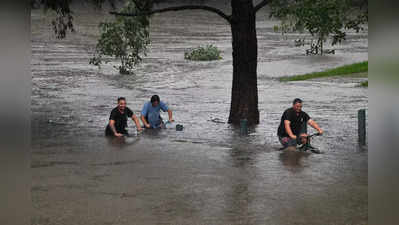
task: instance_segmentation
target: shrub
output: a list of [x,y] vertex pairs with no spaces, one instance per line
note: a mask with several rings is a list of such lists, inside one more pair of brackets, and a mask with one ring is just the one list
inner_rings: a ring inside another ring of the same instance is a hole
[[[99,25],[101,35],[96,46],[93,58],[89,59],[91,64],[101,67],[101,64],[110,62],[111,57],[120,60],[120,65],[113,67],[119,70],[119,74],[132,74],[134,67],[142,61],[142,56],[145,56],[147,51],[147,45],[150,43],[148,26],[149,22],[149,17],[144,15],[143,16],[131,17],[116,17],[115,21],[108,22],[104,22]],[[130,2],[122,12],[129,13],[139,13],[138,9],[134,3]]]
[[362,87],[368,87],[368,81],[363,81],[365,82],[361,82],[360,85]]
[[208,45],[203,47],[201,46],[200,46],[194,49],[190,49],[190,50],[184,53],[185,59],[196,61],[206,61],[217,60],[222,59],[221,55],[221,51],[215,46],[211,45]]

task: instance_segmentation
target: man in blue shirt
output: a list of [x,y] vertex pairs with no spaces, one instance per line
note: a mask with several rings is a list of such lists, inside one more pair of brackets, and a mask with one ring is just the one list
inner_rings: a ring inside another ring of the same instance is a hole
[[160,99],[158,95],[153,95],[151,98],[150,102],[145,103],[142,110],[141,115],[141,119],[143,123],[146,128],[159,128],[162,124],[163,123],[162,119],[160,115],[160,109],[164,112],[168,112],[169,119],[170,123],[174,121],[172,117],[172,112],[167,106],[164,102],[160,101]]

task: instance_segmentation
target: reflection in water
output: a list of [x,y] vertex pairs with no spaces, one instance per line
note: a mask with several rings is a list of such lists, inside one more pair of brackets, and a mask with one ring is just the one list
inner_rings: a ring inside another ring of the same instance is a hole
[[[248,140],[243,140],[240,144],[236,145],[231,149],[230,154],[232,162],[233,167],[238,168],[238,176],[232,180],[230,184],[231,186],[230,193],[227,194],[226,207],[225,215],[228,219],[240,224],[250,224],[250,217],[251,219],[249,208],[251,204],[252,200],[251,196],[251,192],[249,188],[251,181],[251,174],[253,170],[254,161],[256,157],[256,153],[251,149]],[[244,139],[244,137],[240,138]]]
[[129,146],[131,146],[135,144],[139,141],[139,139],[138,137],[128,136],[125,136],[121,137],[106,137],[107,140],[109,145],[114,148],[121,149],[125,148]]
[[163,129],[158,128],[156,129],[144,129],[141,134],[141,135],[145,135],[147,137],[145,138],[152,139],[159,139],[166,134],[163,134]]
[[288,149],[284,150],[279,154],[279,158],[285,167],[289,170],[293,172],[298,172],[302,171],[304,167],[302,163],[303,163],[302,159],[305,158],[306,158],[311,154],[308,152],[303,152],[295,150]]
[[255,155],[253,151],[250,149],[248,149],[248,145],[243,144],[241,145],[235,146],[231,149],[230,153],[232,160],[233,166],[235,167],[244,168],[254,163],[254,159]]
[[249,181],[248,179],[242,180],[242,179],[234,182],[231,189],[232,193],[231,200],[231,202],[228,202],[229,205],[227,213],[227,217],[231,220],[236,220],[235,222],[239,221],[239,224],[251,224],[250,220],[251,216],[251,214],[249,208],[253,199],[252,200],[251,194],[249,188]]

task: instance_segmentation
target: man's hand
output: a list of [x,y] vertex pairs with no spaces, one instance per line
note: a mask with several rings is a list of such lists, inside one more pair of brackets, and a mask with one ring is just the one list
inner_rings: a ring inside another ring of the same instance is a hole
[[166,110],[168,111],[168,115],[169,119],[170,122],[174,122],[173,118],[173,114],[171,110],[170,109]]
[[146,128],[150,128],[150,124],[149,124],[144,116],[145,115],[141,115],[141,119],[145,127]]
[[317,123],[311,119],[308,121],[308,124],[318,131],[318,132],[321,136],[323,134],[323,130],[319,127]]
[[301,134],[300,137],[299,141],[301,142],[299,143],[305,144],[307,141],[308,134]]
[[290,124],[291,122],[288,120],[284,120],[284,125],[286,132],[289,136],[291,139],[295,139],[296,141],[297,137],[296,134],[295,136],[291,129]]
[[120,133],[115,133],[115,136],[118,137],[122,137],[124,135]]
[[139,132],[143,130],[142,127],[137,127],[137,131]]

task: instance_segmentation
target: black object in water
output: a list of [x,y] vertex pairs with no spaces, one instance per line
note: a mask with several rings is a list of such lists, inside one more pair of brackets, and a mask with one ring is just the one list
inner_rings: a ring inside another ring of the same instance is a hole
[[176,131],[182,131],[183,129],[183,125],[179,124],[177,124],[176,127]]

